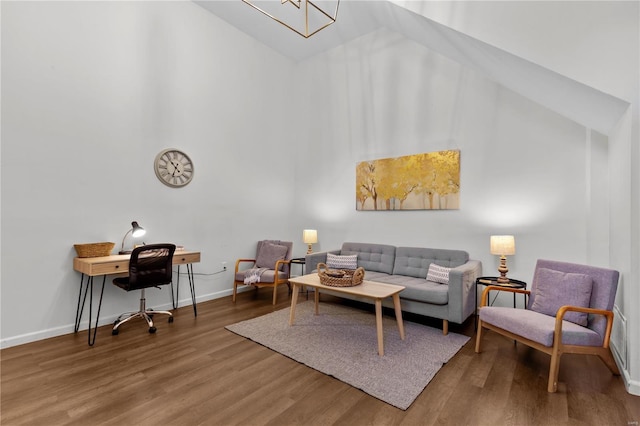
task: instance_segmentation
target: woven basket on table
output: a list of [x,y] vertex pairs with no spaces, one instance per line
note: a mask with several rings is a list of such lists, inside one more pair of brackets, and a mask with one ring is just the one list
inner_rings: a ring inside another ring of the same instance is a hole
[[362,284],[365,274],[364,268],[359,267],[355,270],[341,270],[329,269],[326,264],[322,263],[317,264],[318,274],[321,284],[328,286],[339,287],[350,287]]
[[100,242],[98,243],[74,244],[74,247],[77,253],[78,257],[83,258],[96,257],[109,256],[111,253],[116,243],[110,242]]

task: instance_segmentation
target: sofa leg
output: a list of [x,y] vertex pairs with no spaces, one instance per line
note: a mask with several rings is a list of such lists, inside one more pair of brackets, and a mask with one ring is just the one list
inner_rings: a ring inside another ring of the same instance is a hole
[[448,320],[443,320],[443,335],[447,335],[448,333]]

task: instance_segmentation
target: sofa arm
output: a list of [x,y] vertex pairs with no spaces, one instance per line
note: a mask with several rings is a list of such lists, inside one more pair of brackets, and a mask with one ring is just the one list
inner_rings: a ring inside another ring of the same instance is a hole
[[318,263],[326,263],[327,253],[340,254],[341,249],[336,249],[338,250],[334,250],[326,252],[320,252],[308,254],[305,257],[305,272],[308,274],[316,271]]
[[453,322],[460,324],[464,322],[471,314],[475,312],[475,282],[478,277],[482,276],[482,263],[477,260],[469,260],[464,264],[451,269],[449,273],[449,300],[448,304],[449,310],[448,319]]

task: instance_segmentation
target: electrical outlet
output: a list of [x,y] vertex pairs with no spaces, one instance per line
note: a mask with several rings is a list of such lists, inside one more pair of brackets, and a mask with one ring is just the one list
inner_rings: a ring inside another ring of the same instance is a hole
[[225,261],[223,261],[222,264],[223,271],[226,271],[227,269],[227,262]]

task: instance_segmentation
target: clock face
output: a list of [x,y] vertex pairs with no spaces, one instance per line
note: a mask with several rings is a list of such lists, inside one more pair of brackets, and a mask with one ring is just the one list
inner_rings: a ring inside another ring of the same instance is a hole
[[154,168],[156,175],[161,182],[171,187],[181,187],[186,185],[192,180],[194,172],[194,167],[190,158],[184,153],[176,149],[165,149],[156,156],[154,163]]

